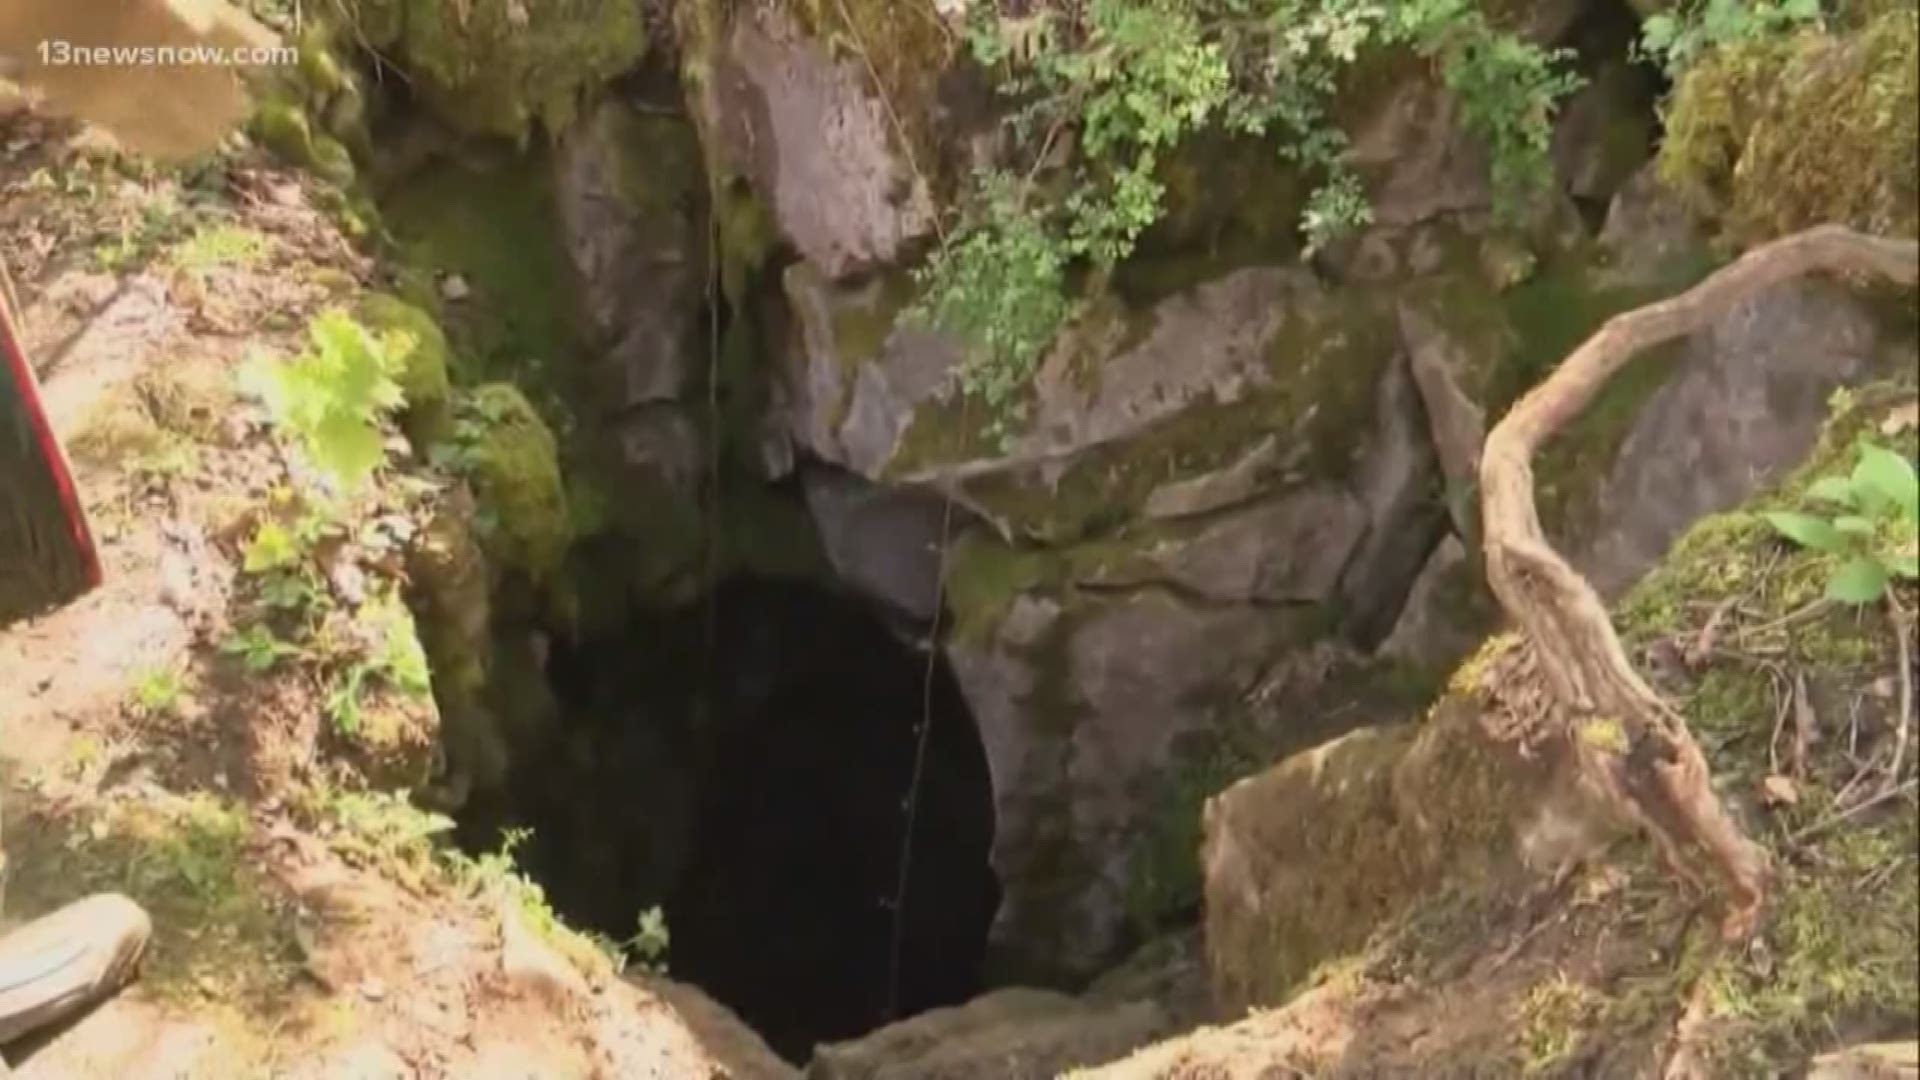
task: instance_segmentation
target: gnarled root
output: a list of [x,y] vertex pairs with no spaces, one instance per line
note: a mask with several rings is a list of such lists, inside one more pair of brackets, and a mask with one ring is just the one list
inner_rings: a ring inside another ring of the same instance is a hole
[[[1714,792],[1707,762],[1681,717],[1641,679],[1630,663],[1597,593],[1545,540],[1534,499],[1531,457],[1543,444],[1580,414],[1610,377],[1635,356],[1652,347],[1699,330],[1747,297],[1782,281],[1819,271],[1874,276],[1911,286],[1920,272],[1920,243],[1871,237],[1839,226],[1823,226],[1762,245],[1681,295],[1615,317],[1513,407],[1489,435],[1480,463],[1485,557],[1489,583],[1505,611],[1534,644],[1567,734],[1577,748],[1583,777],[1626,815],[1649,832],[1675,871],[1701,884],[1717,879],[1730,901],[1723,929],[1730,938],[1750,934],[1766,897],[1771,867],[1764,851],[1746,837]],[[1620,738],[1584,738],[1588,724],[1602,725]]]

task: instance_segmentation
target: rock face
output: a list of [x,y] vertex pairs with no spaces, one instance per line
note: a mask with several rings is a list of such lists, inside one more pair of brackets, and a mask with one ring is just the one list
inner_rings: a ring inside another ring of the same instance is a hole
[[712,135],[718,145],[773,209],[780,231],[805,260],[833,279],[893,261],[911,244],[932,232],[933,210],[930,194],[899,148],[886,109],[857,61],[836,59],[825,43],[811,38],[778,6],[758,5],[735,20],[720,52],[710,98]]
[[701,311],[706,289],[708,212],[700,145],[691,121],[671,112],[642,112],[611,98],[603,102],[563,139],[555,155],[555,195],[566,255],[579,281],[580,314],[592,355],[582,410],[619,498],[611,509],[623,535],[632,539],[628,575],[643,589],[650,589],[684,571],[702,527],[701,486],[708,455],[698,416],[705,403],[692,401],[705,360]]
[[1823,283],[1789,283],[1752,297],[1686,345],[1676,374],[1638,411],[1598,494],[1598,520],[1606,523],[1583,548],[1576,548],[1574,562],[1603,595],[1616,595],[1652,565],[1693,520],[1737,506],[1765,480],[1806,457],[1827,414],[1829,396],[1841,385],[1857,381],[1884,358],[1875,324],[1863,308],[1839,288]]
[[[791,435],[802,449],[900,492],[927,485],[985,524],[955,555],[950,598],[961,633],[948,650],[989,749],[1000,825],[993,860],[1007,890],[994,941],[1008,970],[1047,977],[1088,973],[1126,936],[1154,863],[1137,838],[1166,813],[1167,787],[1200,782],[1213,747],[1243,738],[1277,752],[1291,722],[1242,704],[1327,626],[1393,664],[1441,672],[1480,639],[1494,611],[1477,577],[1476,458],[1487,424],[1524,385],[1611,314],[1682,287],[1699,274],[1703,249],[1687,223],[1641,181],[1592,180],[1585,192],[1621,186],[1602,243],[1566,238],[1558,218],[1535,239],[1546,265],[1512,271],[1485,229],[1461,164],[1458,200],[1414,203],[1376,237],[1396,254],[1377,260],[1366,288],[1332,289],[1306,270],[1276,266],[1224,270],[1140,307],[1103,297],[1088,307],[1040,367],[1026,426],[998,445],[972,432],[948,382],[958,356],[951,343],[897,320],[906,298],[897,279],[838,284],[804,263],[785,272],[797,328],[784,364]],[[1852,301],[1829,289],[1771,296],[1692,342],[1671,379],[1657,367],[1596,408],[1540,465],[1549,524],[1606,588],[1626,584],[1696,515],[1733,504],[1810,443],[1827,389],[1871,363],[1874,334]],[[1722,436],[1697,418],[1722,412],[1747,432],[1774,410],[1787,417],[1750,473],[1739,429]]]
[[807,1080],[1050,1080],[1075,1067],[1104,1062],[1173,1031],[1173,1020],[1155,1003],[1143,1001],[1096,1005],[1058,993],[1012,988],[989,994],[956,1008],[933,1011],[883,1029],[856,1042],[820,1047],[806,1073]]
[[806,501],[832,569],[842,582],[893,611],[923,623],[932,621],[939,605],[940,545],[944,534],[956,526],[954,517],[935,496],[913,490],[890,490],[823,466],[804,467],[801,480]]
[[691,121],[673,114],[642,113],[614,99],[602,103],[566,136],[556,157],[557,198],[568,256],[579,277],[582,313],[601,352],[600,385],[614,411],[677,400],[690,383],[697,322],[691,318],[706,280],[705,195],[699,144]]
[[1326,603],[1335,597],[1344,569],[1368,529],[1369,513],[1357,497],[1335,487],[1309,487],[1220,519],[1189,540],[1174,543],[1150,556],[1169,584],[1211,602]]
[[851,286],[835,285],[811,264],[800,262],[786,268],[782,283],[799,332],[783,351],[783,381],[789,403],[788,421],[794,441],[813,455],[844,466],[871,479],[880,478],[895,453],[918,405],[932,399],[947,383],[962,357],[956,345],[918,327],[898,324],[897,317],[905,302],[904,282],[882,278]]

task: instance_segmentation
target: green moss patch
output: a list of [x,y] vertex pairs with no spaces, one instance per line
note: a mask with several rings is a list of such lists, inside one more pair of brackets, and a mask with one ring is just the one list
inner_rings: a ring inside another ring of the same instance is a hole
[[251,126],[255,138],[285,160],[339,186],[348,186],[354,181],[356,172],[352,157],[343,145],[331,136],[314,130],[307,114],[301,106],[289,100],[280,99],[267,101],[256,113]]
[[424,310],[388,294],[370,294],[361,299],[355,314],[363,324],[381,336],[394,377],[405,398],[404,424],[415,443],[424,448],[445,439],[452,431],[452,385],[453,357],[445,335],[436,320]]
[[601,85],[634,66],[645,52],[647,41],[643,6],[621,0],[476,0],[462,5],[433,0],[363,0],[364,18],[380,36],[390,39],[420,91],[437,113],[457,127],[471,133],[524,139],[537,123],[553,134],[564,130],[578,114],[582,100]]
[[[1377,382],[1398,345],[1392,321],[1377,303],[1358,298],[1324,305],[1304,305],[1271,342],[1266,357],[1272,376],[1270,386],[1229,403],[1197,400],[1137,435],[1090,448],[1076,457],[1062,475],[1047,483],[1022,471],[1003,471],[969,484],[969,494],[1024,535],[1051,544],[1064,544],[1113,532],[1135,519],[1138,509],[1157,487],[1231,465],[1256,443],[1274,432],[1301,450],[1291,480],[1347,475],[1371,425]],[[937,463],[989,455],[982,408],[951,401],[932,401],[919,408],[888,471],[902,475]]]
[[476,388],[461,398],[458,409],[459,463],[473,479],[479,509],[476,521],[484,549],[498,566],[522,570],[538,581],[545,581],[558,569],[573,536],[555,437],[521,391],[509,383],[491,383]]
[[1909,3],[1883,5],[1854,29],[1805,31],[1788,37],[1768,37],[1719,49],[1699,62],[1680,79],[1668,109],[1660,165],[1663,177],[1705,209],[1722,212],[1739,235],[1756,240],[1828,222],[1846,223],[1866,231],[1905,236],[1914,234],[1920,198],[1920,23],[1920,9]]
[[442,163],[414,175],[384,198],[382,208],[409,265],[460,275],[472,290],[470,299],[447,305],[447,327],[462,355],[473,358],[484,377],[526,379],[537,365],[560,366],[577,354],[581,343],[573,306],[573,272],[562,246],[550,161],[545,152],[531,151],[521,154],[495,154],[483,160]]

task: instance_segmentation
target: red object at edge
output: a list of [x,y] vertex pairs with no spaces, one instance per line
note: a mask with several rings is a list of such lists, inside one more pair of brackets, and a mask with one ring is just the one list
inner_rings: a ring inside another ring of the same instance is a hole
[[13,382],[20,389],[36,442],[56,487],[67,522],[71,539],[84,558],[88,589],[99,587],[103,578],[97,551],[64,454],[40,403],[37,380],[28,362],[13,312],[4,296],[0,296],[0,345]]

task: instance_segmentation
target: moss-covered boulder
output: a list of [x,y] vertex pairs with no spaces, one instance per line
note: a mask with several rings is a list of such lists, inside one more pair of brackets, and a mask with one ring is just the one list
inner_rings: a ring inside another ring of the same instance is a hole
[[592,380],[608,412],[679,400],[694,378],[705,322],[700,313],[707,277],[707,195],[698,138],[689,119],[669,112],[642,112],[615,100],[601,103],[563,138],[554,156],[554,199],[563,248],[579,282],[578,306],[594,351]]
[[422,451],[446,439],[453,431],[452,353],[445,334],[436,319],[426,311],[389,294],[375,293],[362,298],[355,313],[362,323],[381,337],[396,380],[406,400],[401,422],[410,437]]
[[636,64],[648,45],[643,6],[623,0],[476,0],[467,4],[444,0],[357,0],[358,21],[374,47],[389,50],[411,76],[416,91],[437,114],[463,132],[525,139],[537,124],[556,134],[570,126],[587,94]]
[[548,581],[559,568],[572,537],[572,525],[554,435],[518,387],[504,383],[490,383],[474,388],[459,400],[461,463],[472,479],[478,502],[477,526],[484,551],[497,566],[523,572],[536,582]]
[[314,131],[309,115],[300,103],[286,99],[271,99],[264,103],[255,114],[251,124],[253,135],[265,146],[292,164],[310,170],[316,175],[342,187],[350,185],[356,176],[356,169],[351,155],[344,145],[330,135]]
[[492,625],[494,577],[476,537],[476,511],[469,489],[456,485],[435,510],[408,552],[409,601],[431,672],[433,696],[440,715],[443,768],[428,795],[430,800],[453,809],[463,804],[474,789],[489,790],[503,782],[509,763],[508,748],[488,701],[488,684],[493,665]]
[[1853,5],[1829,26],[1785,36],[1766,37],[1717,49],[1682,75],[1669,107],[1661,157],[1662,174],[1704,208],[1722,214],[1740,238],[1760,239],[1828,222],[1842,222],[1873,233],[1913,236],[1920,204],[1920,38],[1920,10],[1910,3]]

